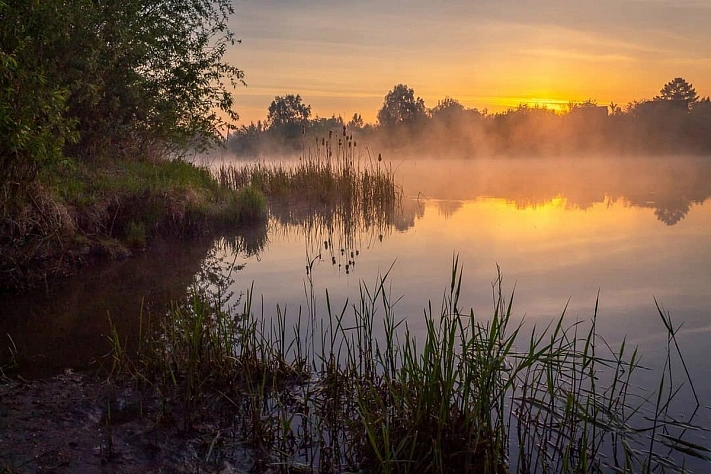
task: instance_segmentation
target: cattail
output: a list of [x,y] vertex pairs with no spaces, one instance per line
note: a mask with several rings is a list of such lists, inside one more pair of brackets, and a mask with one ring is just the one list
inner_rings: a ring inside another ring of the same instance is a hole
[[333,134],[333,130],[329,130],[329,140],[331,139]]
[[343,136],[346,136],[346,127],[344,124],[343,129]]
[[382,161],[382,157],[380,152],[378,156],[378,161],[380,162]]

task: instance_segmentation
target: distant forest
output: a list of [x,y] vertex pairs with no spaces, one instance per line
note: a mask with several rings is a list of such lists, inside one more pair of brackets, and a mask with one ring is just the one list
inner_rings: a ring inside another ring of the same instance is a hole
[[232,132],[228,140],[228,148],[239,156],[252,156],[288,152],[305,152],[328,135],[345,133],[351,139],[342,141],[343,146],[357,146],[358,142],[398,149],[411,149],[415,152],[447,156],[556,156],[597,153],[609,153],[629,155],[696,154],[711,153],[711,99],[698,95],[692,84],[679,76],[663,85],[658,96],[647,100],[631,102],[624,106],[616,104],[600,105],[594,99],[569,103],[563,114],[544,107],[523,104],[503,112],[494,114],[465,107],[455,98],[446,97],[430,109],[406,84],[399,84],[386,94],[375,124],[365,124],[358,112],[349,120],[334,115],[329,118],[312,117],[310,105],[304,103],[300,95],[277,96],[268,107],[266,120],[242,126]]

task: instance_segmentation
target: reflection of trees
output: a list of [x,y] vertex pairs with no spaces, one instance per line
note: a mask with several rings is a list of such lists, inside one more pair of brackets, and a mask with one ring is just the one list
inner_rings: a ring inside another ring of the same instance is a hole
[[234,254],[244,255],[246,257],[258,256],[268,243],[267,226],[266,221],[260,221],[246,227],[238,228],[236,232],[223,235],[215,242],[215,247],[223,250],[227,250]]
[[395,218],[394,223],[395,228],[399,231],[405,231],[415,225],[415,219],[424,217],[424,209],[425,207],[423,202],[419,200],[405,200]]
[[443,200],[437,202],[438,212],[447,219],[451,218],[457,210],[458,211],[462,206],[462,202],[460,201]]
[[408,183],[405,191],[409,194],[421,193],[430,198],[440,200],[440,212],[446,216],[448,203],[487,197],[505,199],[520,208],[528,208],[549,203],[563,197],[566,209],[587,209],[594,205],[622,200],[628,205],[652,210],[661,222],[672,226],[685,217],[693,203],[704,203],[711,195],[711,160],[707,157],[647,157],[645,158],[562,159],[464,160],[443,160],[419,161],[411,166],[402,166]]
[[202,236],[198,238],[175,240],[158,240],[152,243],[150,250],[124,260],[100,263],[76,275],[49,285],[48,291],[14,295],[3,295],[0,300],[3,312],[0,324],[0,365],[3,365],[2,356],[6,355],[9,339],[4,336],[9,333],[20,352],[18,356],[19,370],[26,374],[30,371],[43,374],[57,372],[67,367],[86,368],[106,354],[109,348],[106,336],[109,330],[108,313],[130,349],[138,339],[140,321],[138,315],[142,313],[144,326],[149,316],[155,317],[164,314],[171,301],[184,300],[186,289],[200,269],[213,244],[213,239]]
[[691,202],[683,197],[656,203],[657,207],[654,212],[655,216],[662,222],[669,226],[672,226],[684,218],[689,211]]

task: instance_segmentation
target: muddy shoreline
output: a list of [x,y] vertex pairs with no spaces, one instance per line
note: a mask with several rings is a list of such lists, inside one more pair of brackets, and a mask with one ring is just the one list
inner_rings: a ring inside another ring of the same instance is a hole
[[96,374],[68,371],[51,378],[29,381],[20,377],[0,379],[0,471],[14,474],[42,472],[65,473],[115,473],[202,472],[241,473],[254,472],[255,462],[242,442],[230,428],[231,423],[225,407],[218,404],[210,406],[196,416],[187,430],[182,424],[182,410],[178,404],[139,392],[129,385],[115,385]]

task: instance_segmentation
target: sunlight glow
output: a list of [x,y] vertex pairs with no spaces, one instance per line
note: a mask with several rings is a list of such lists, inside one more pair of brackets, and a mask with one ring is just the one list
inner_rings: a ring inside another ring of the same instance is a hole
[[[568,105],[572,100],[536,97],[501,97],[499,98],[495,98],[491,101],[493,102],[504,110],[509,109],[514,109],[522,105],[534,108],[541,108],[548,109],[560,114],[568,111]],[[492,110],[492,112],[496,112],[500,110]]]

